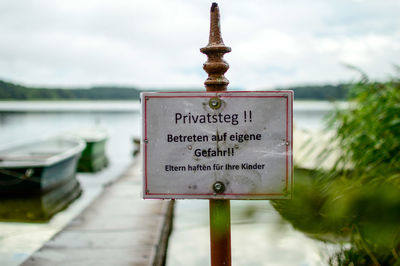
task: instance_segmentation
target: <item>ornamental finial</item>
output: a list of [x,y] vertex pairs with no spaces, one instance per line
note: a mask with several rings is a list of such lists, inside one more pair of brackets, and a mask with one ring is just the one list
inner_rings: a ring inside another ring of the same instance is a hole
[[208,56],[208,60],[203,64],[203,69],[208,73],[208,77],[204,83],[207,91],[222,91],[227,90],[227,86],[230,82],[224,77],[224,73],[230,68],[227,62],[223,60],[224,54],[230,52],[231,48],[224,45],[221,35],[220,24],[220,17],[219,8],[217,3],[212,3],[210,14],[210,27],[209,42],[207,46],[199,50]]

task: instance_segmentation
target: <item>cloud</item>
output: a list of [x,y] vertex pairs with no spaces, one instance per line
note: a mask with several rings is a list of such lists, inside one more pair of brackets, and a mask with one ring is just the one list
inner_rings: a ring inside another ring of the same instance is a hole
[[[93,1],[63,0],[58,1],[44,0],[2,0],[0,6],[0,77],[27,84],[40,85],[87,86],[97,84],[110,84],[133,85],[144,87],[200,87],[207,76],[201,67],[206,58],[198,49],[207,44],[209,25],[209,1],[160,0],[138,1],[116,0],[112,1],[100,0]],[[249,89],[315,82],[335,82],[353,80],[357,75],[343,67],[343,63],[353,64],[363,69],[373,78],[386,78],[392,71],[392,63],[399,63],[400,23],[397,17],[400,7],[399,1],[388,0],[383,4],[376,1],[351,1],[347,0],[327,1],[274,0],[264,1],[226,1],[220,1],[222,31],[225,44],[232,47],[232,52],[224,57],[231,66],[226,75],[231,82],[231,86]]]

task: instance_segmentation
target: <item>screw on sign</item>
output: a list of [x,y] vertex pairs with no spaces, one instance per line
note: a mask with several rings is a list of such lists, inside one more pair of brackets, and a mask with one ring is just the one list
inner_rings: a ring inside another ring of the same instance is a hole
[[215,184],[214,182],[213,188],[216,194],[217,193],[223,193],[225,190],[225,186],[222,182],[218,181]]
[[212,97],[214,98],[211,98],[209,102],[209,106],[213,109],[216,110],[220,108],[222,103],[221,104],[221,100],[217,97]]

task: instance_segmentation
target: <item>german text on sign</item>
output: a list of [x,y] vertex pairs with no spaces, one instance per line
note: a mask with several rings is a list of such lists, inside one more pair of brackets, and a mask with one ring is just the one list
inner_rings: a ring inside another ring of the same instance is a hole
[[143,198],[212,199],[283,199],[291,197],[293,178],[292,147],[293,91],[266,91],[264,92],[192,92],[158,93],[142,93],[142,114],[143,194]]

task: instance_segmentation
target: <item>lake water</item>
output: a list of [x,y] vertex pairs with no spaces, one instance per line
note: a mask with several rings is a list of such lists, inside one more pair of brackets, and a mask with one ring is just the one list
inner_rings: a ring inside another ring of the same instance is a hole
[[[110,136],[107,145],[107,154],[110,160],[110,166],[105,170],[97,174],[77,174],[83,190],[82,196],[62,212],[56,215],[47,223],[36,224],[0,222],[0,265],[18,265],[76,216],[101,193],[103,185],[118,177],[132,161],[132,137],[140,137],[141,132],[140,119],[140,103],[133,101],[114,102],[110,101],[89,102],[81,101],[77,102],[0,102],[0,147],[20,142],[57,135],[67,131],[72,131],[95,126],[105,128]],[[171,238],[168,265],[206,265],[208,261],[208,203],[204,201],[178,201],[176,205],[175,230]],[[279,217],[269,205],[258,202],[245,203],[235,202],[231,207],[241,213],[254,208],[259,214],[260,219],[245,219],[239,215],[237,219],[233,217],[232,244],[234,265],[251,265],[245,263],[250,257],[255,256],[253,265],[273,265],[256,263],[260,253],[264,254],[272,244],[277,242],[268,242],[259,235],[246,234],[258,226],[267,224],[273,220],[275,225],[280,223]],[[322,118],[335,106],[328,102],[301,101],[294,104],[294,122],[296,129],[309,130],[318,130],[323,128]],[[198,256],[189,264],[185,255],[184,245],[179,245],[183,238],[187,246],[195,249],[204,247],[205,253],[198,252]],[[284,237],[278,244],[283,246],[284,252],[294,248],[308,239],[299,233],[298,242],[292,243],[283,243]],[[311,259],[305,255],[298,265],[317,265],[322,256],[313,255]],[[273,227],[260,227],[262,234],[276,236],[277,228]],[[237,246],[247,238],[252,244],[246,245],[240,252],[236,251]],[[186,238],[193,232],[197,235],[204,235],[199,239]],[[258,248],[252,246],[254,241],[259,243]],[[289,226],[283,223],[282,228]],[[234,210],[231,214],[236,217]],[[234,254],[243,254],[239,256]]]

